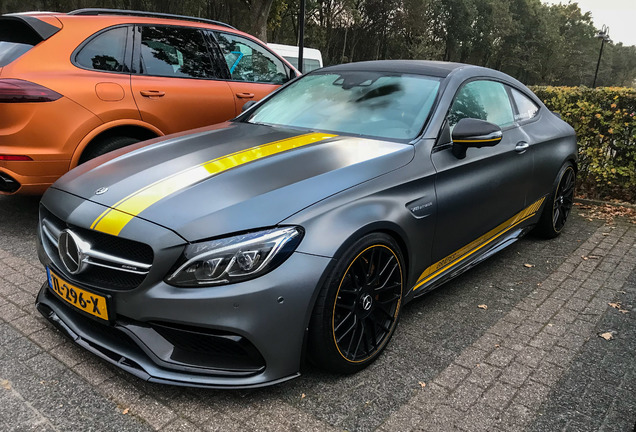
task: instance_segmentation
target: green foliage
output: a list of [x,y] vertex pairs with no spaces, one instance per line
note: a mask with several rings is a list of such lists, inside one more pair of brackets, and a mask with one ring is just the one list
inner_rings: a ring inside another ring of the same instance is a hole
[[[548,4],[540,0],[306,0],[305,46],[321,49],[325,65],[357,61],[384,59],[423,59],[462,62],[493,68],[508,73],[526,84],[545,85],[592,85],[600,48],[600,40],[594,37],[597,32],[589,13],[583,13],[576,2]],[[144,10],[198,16],[224,21],[265,41],[296,45],[298,40],[298,17],[300,0],[0,0],[0,13],[39,10],[67,11],[85,7],[99,7]],[[605,44],[597,81],[598,86],[633,86],[636,79],[636,47],[618,44]]]
[[636,202],[636,88],[607,87],[594,89],[583,87],[536,87],[531,88],[548,108],[560,114],[576,131],[579,148],[579,192],[591,198],[611,198]]

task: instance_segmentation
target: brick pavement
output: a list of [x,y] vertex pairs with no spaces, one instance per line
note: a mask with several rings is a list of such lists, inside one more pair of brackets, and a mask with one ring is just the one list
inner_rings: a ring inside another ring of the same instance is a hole
[[[525,239],[438,290],[406,307],[397,334],[384,355],[371,367],[354,376],[342,377],[326,374],[309,368],[301,378],[276,387],[246,391],[220,391],[176,388],[145,383],[114,368],[70,343],[39,316],[32,303],[45,274],[33,254],[34,237],[27,228],[34,224],[35,201],[26,203],[23,218],[7,227],[0,205],[0,430],[111,430],[115,431],[280,430],[317,431],[344,430],[366,431],[457,430],[478,431],[627,430],[636,420],[636,375],[634,321],[636,312],[631,312],[636,296],[636,226],[622,223],[612,227],[574,217],[563,236],[554,242]],[[607,342],[596,335],[602,331],[614,331],[615,339]],[[607,304],[614,301],[631,311],[625,314]],[[522,266],[528,260],[537,265],[533,269]],[[487,311],[476,308],[479,303],[488,303]]]
[[[552,387],[557,383],[581,348],[591,339],[599,344],[620,343],[615,341],[597,342],[596,327],[612,301],[629,290],[632,296],[636,290],[634,279],[629,279],[636,266],[636,229],[625,224],[617,227],[601,227],[552,274],[466,350],[381,426],[382,431],[456,430],[475,431],[522,431],[534,421],[535,413],[548,398]],[[614,382],[615,386],[605,390],[607,400],[629,406],[624,412],[602,410],[594,417],[576,411],[558,427],[554,422],[536,426],[535,430],[567,430],[580,431],[596,423],[592,430],[630,430],[617,427],[634,427],[636,407],[636,382],[632,358],[632,367],[622,379]],[[572,378],[585,384],[587,370]],[[613,365],[609,359],[602,366],[611,369]],[[586,396],[582,403],[593,404]],[[595,352],[604,352],[602,345]]]

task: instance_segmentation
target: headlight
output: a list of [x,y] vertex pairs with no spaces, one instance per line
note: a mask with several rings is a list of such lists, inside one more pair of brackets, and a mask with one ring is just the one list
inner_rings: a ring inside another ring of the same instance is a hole
[[187,246],[184,253],[185,262],[179,266],[166,280],[169,284],[185,287],[209,286],[232,283],[254,278],[262,275],[275,268],[288,258],[298,245],[302,237],[302,230],[297,227],[283,227],[254,232],[221,239],[192,244]]

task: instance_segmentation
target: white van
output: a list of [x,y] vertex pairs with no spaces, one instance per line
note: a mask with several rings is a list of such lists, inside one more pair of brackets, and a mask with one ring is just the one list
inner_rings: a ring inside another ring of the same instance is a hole
[[[315,69],[321,68],[323,64],[321,52],[317,49],[305,47],[303,49],[303,68],[302,72],[305,73],[309,72]],[[298,68],[298,47],[296,46],[268,43],[267,46],[291,63],[294,67]]]

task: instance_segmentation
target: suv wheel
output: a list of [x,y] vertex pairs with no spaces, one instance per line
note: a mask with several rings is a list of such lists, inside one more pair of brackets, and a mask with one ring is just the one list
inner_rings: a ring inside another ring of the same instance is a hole
[[81,164],[87,161],[107,153],[138,142],[141,140],[135,138],[122,136],[115,136],[113,137],[107,137],[96,140],[91,145],[82,155],[79,162]]

